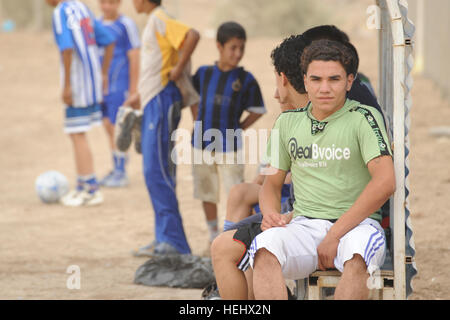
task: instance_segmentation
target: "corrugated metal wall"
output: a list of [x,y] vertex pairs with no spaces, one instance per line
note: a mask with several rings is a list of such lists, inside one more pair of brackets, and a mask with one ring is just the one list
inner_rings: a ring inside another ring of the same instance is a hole
[[415,48],[416,54],[416,66],[415,71],[433,79],[436,83],[443,91],[445,95],[450,96],[450,21],[449,17],[450,11],[450,0],[408,0],[410,16],[416,26]]

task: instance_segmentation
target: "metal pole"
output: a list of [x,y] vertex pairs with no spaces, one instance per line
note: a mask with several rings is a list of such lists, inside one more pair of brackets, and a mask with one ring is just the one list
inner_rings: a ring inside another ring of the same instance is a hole
[[394,162],[396,182],[396,191],[394,194],[394,230],[393,234],[394,250],[394,281],[395,299],[406,299],[406,280],[405,257],[405,167],[404,163],[405,155],[405,91],[405,40],[401,13],[398,4],[398,0],[387,0],[388,9],[391,19],[391,24],[393,40],[393,67],[394,89],[393,131],[394,149]]

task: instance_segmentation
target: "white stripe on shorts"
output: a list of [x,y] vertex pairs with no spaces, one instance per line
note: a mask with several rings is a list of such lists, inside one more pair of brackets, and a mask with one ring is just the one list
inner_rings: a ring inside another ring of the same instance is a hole
[[250,265],[250,258],[248,250],[245,251],[244,255],[240,261],[241,262],[237,265],[238,269],[244,272],[247,270]]

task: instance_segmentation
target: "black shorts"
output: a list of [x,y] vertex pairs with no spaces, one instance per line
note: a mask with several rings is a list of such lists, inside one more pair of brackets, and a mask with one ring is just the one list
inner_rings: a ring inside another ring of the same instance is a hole
[[[238,269],[245,271],[248,269],[249,263],[249,255],[248,250],[253,240],[256,236],[262,232],[261,227],[261,222],[252,222],[238,228],[233,237],[233,240],[240,243],[244,245],[245,250],[242,256],[239,260],[237,264]],[[261,218],[262,220],[262,215]]]

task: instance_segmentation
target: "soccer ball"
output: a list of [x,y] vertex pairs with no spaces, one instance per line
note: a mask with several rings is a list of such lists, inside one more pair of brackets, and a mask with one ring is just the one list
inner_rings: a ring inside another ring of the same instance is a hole
[[61,197],[68,193],[69,189],[69,184],[67,179],[64,175],[59,172],[55,171],[48,171],[38,176],[35,182],[35,187],[38,197],[45,203],[53,203],[58,202]]

